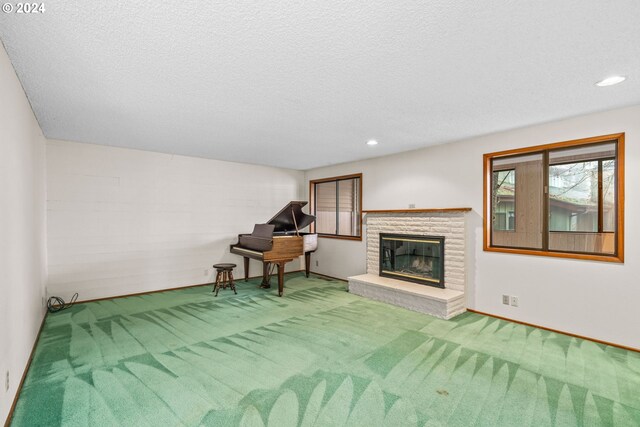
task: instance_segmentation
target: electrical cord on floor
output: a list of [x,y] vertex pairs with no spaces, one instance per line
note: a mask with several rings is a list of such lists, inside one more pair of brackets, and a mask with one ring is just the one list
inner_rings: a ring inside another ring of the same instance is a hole
[[76,301],[78,297],[78,293],[75,293],[72,297],[69,303],[66,303],[61,297],[53,296],[48,299],[47,304],[47,308],[50,313],[58,312],[66,309],[72,306]]

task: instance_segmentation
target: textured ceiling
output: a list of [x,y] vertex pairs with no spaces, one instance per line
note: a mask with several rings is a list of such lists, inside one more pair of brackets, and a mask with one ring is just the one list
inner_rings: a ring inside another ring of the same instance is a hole
[[[0,14],[0,35],[46,136],[52,138],[251,163],[303,169],[388,154],[580,114],[640,103],[640,0],[364,1],[226,1],[141,1],[111,1],[47,2],[44,15]],[[612,74],[628,75],[628,80],[617,86],[599,89],[593,83]],[[375,148],[364,145],[371,137],[381,141]]]

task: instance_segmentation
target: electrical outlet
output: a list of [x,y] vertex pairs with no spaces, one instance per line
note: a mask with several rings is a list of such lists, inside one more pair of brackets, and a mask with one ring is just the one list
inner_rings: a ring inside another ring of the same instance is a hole
[[8,391],[10,387],[10,375],[9,371],[6,371],[5,387],[5,391]]
[[510,299],[509,295],[503,295],[502,298],[502,303],[506,305],[509,305]]
[[320,266],[319,265],[319,261],[317,259],[315,262],[316,267]]
[[519,301],[517,296],[511,296],[511,306],[518,307]]
[[409,209],[415,209],[415,204],[412,203],[408,205]]

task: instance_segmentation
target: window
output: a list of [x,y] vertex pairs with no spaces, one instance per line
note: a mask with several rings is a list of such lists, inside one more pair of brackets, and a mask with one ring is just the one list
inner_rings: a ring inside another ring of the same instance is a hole
[[493,225],[495,230],[506,231],[515,231],[515,169],[510,169],[500,170],[497,165],[494,165],[492,180],[492,186],[494,198],[492,205],[492,215],[494,219]]
[[362,218],[362,174],[351,175],[310,181],[310,204],[311,214],[317,217],[312,227],[312,231],[323,237],[328,237],[361,240]]
[[485,199],[484,250],[619,262],[623,262],[624,166],[624,134],[618,134],[494,153],[485,154],[484,158],[486,195]]

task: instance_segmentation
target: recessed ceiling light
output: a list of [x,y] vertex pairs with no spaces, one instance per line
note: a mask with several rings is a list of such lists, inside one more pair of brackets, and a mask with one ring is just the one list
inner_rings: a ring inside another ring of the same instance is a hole
[[378,144],[378,141],[371,139],[366,142],[366,144],[370,146],[374,146]]
[[597,86],[602,87],[611,86],[622,82],[627,79],[626,78],[625,76],[611,76],[596,83]]

